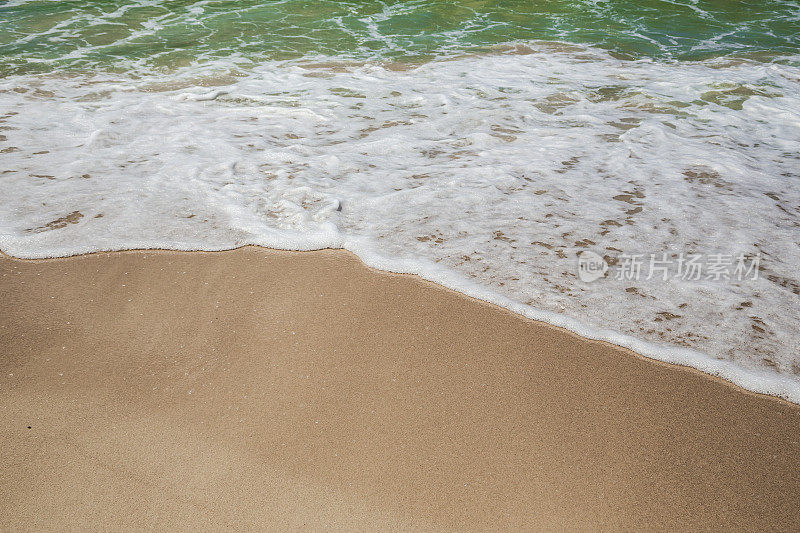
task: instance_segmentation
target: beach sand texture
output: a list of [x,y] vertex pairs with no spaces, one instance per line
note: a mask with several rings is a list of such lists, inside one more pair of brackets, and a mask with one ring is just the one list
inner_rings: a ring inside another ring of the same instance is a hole
[[135,529],[346,530],[796,530],[800,529],[800,408],[781,400],[749,393],[695,371],[646,360],[629,351],[538,323],[418,279],[371,270],[346,251],[281,252],[250,247],[228,252],[121,252],[33,262],[0,257],[0,451],[0,530],[131,530]]

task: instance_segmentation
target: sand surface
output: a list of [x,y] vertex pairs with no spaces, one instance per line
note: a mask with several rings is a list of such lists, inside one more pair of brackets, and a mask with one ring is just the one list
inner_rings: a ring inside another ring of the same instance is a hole
[[220,253],[129,252],[40,261],[0,260],[0,530],[63,529],[114,530],[141,529],[339,530],[746,529],[800,530],[800,407],[746,392],[697,372],[642,359],[630,352],[519,317],[412,277],[375,272],[346,252],[275,252],[251,247]]

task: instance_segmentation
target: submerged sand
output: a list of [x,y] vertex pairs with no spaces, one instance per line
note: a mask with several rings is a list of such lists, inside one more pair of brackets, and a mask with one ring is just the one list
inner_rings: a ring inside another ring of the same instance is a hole
[[747,392],[697,372],[644,359],[628,351],[538,323],[415,278],[372,271],[347,252],[278,252],[251,247],[220,253],[126,252],[27,262],[0,256],[0,451],[0,530],[65,529],[115,530],[147,528],[188,530],[233,527],[244,530],[329,529],[390,530],[715,529],[800,530],[800,406]]

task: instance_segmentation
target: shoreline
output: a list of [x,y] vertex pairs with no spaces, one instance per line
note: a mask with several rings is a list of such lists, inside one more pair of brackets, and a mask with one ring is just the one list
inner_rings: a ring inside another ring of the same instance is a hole
[[182,248],[145,247],[114,250],[101,250],[45,257],[18,257],[7,253],[0,249],[0,259],[32,262],[68,259],[101,254],[136,253],[163,253],[194,254],[234,252],[243,249],[254,248],[270,252],[306,253],[327,252],[351,254],[365,267],[380,273],[412,277],[483,304],[498,308],[524,319],[556,328],[574,335],[583,340],[602,343],[628,351],[645,360],[690,370],[711,378],[719,380],[743,392],[771,397],[800,407],[800,382],[777,372],[766,373],[744,368],[730,361],[717,359],[688,347],[654,343],[631,335],[586,324],[580,320],[519,302],[450,272],[409,272],[385,266],[387,259],[357,252],[344,243],[339,247],[326,246],[297,249],[284,249],[255,244],[241,244],[211,249],[202,249],[189,246]]
[[602,341],[594,341],[412,276],[374,270],[346,251],[287,252],[250,246],[223,252],[132,251],[89,254],[65,259],[21,260],[0,255],[0,295],[10,313],[0,314],[0,344],[4,349],[0,410],[10,429],[0,437],[6,464],[0,471],[3,528],[137,528],[170,525],[179,529],[224,525],[241,527],[448,530],[582,528],[608,529],[767,528],[790,530],[800,527],[796,498],[800,491],[800,407],[778,398],[754,393],[694,369],[656,361]]

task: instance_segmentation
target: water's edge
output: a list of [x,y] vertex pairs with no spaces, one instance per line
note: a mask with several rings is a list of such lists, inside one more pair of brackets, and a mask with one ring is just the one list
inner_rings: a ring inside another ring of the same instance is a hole
[[387,258],[373,252],[353,238],[344,238],[339,247],[330,245],[295,247],[282,247],[255,242],[226,246],[215,247],[157,243],[142,243],[136,246],[111,249],[84,249],[47,257],[26,254],[21,250],[13,251],[8,248],[9,238],[0,235],[0,253],[13,259],[32,261],[43,261],[103,253],[160,251],[167,252],[224,252],[254,246],[269,250],[303,252],[327,250],[344,250],[352,253],[367,267],[390,273],[415,275],[422,279],[480,301],[500,307],[528,319],[548,324],[571,332],[585,339],[605,342],[628,349],[645,358],[682,367],[692,368],[710,376],[719,378],[746,391],[776,397],[800,406],[800,383],[781,375],[744,369],[729,361],[719,360],[692,349],[658,344],[606,329],[593,327],[578,320],[521,303],[480,285],[467,278],[427,260],[417,259],[413,265],[406,261]]

